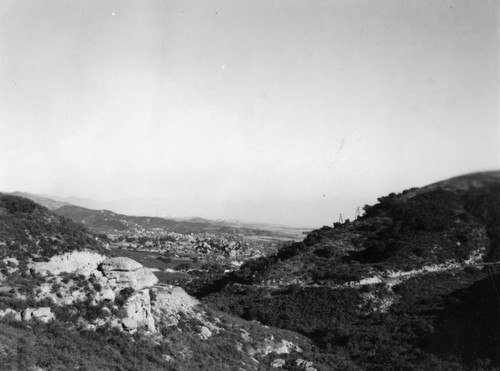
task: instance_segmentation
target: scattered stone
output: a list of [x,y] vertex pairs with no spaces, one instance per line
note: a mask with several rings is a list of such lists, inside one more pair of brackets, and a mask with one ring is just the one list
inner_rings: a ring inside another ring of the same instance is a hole
[[285,361],[284,359],[278,358],[274,360],[273,360],[270,365],[273,368],[280,368],[284,366],[286,362]]
[[205,340],[211,337],[212,335],[212,333],[206,326],[202,326],[200,330],[200,338],[201,338]]
[[243,329],[239,330],[241,331],[241,336],[243,340],[243,341],[247,343],[251,341],[251,338],[249,332]]
[[24,310],[20,313],[20,320],[25,321],[29,321],[33,319],[36,319],[42,322],[46,323],[54,319],[54,315],[51,311],[51,307],[41,307],[39,308],[28,308]]
[[173,356],[172,358],[171,356],[167,354],[163,354],[162,357],[165,361],[170,362],[174,361],[173,360]]
[[302,369],[303,369],[306,371],[317,371],[317,369],[313,367],[312,368],[313,362],[304,360],[300,358],[296,360],[296,365]]

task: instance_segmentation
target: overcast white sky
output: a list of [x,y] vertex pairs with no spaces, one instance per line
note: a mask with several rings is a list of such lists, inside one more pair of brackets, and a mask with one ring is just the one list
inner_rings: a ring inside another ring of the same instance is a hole
[[242,219],[314,226],[333,223],[341,212],[351,217],[357,205],[375,202],[376,197],[468,172],[500,168],[499,87],[499,1],[372,0],[140,1],[1,0],[0,5],[0,191],[23,191],[53,195],[88,197],[102,201],[150,197],[165,199],[168,207],[150,213]]

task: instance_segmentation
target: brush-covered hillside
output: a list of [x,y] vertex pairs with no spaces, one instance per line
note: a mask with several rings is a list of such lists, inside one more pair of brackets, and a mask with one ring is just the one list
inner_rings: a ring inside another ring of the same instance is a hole
[[44,207],[26,198],[0,193],[0,258],[13,257],[21,260],[34,259],[47,259],[56,254],[84,249],[99,250],[103,247],[94,234],[81,225],[67,218],[55,214]]
[[365,206],[363,216],[354,221],[323,228],[311,232],[304,241],[284,247],[277,254],[248,262],[238,271],[198,290],[196,294],[221,309],[250,320],[258,320],[265,324],[300,332],[308,337],[327,354],[335,359],[330,365],[334,369],[344,362],[362,369],[475,369],[499,367],[500,343],[497,336],[500,288],[496,262],[500,259],[500,172],[486,172],[458,177],[424,187],[411,189],[378,198],[378,204]]
[[306,284],[334,284],[358,280],[378,271],[394,270],[405,271],[417,270],[430,265],[443,267],[450,264],[464,264],[482,260],[487,261],[499,261],[500,245],[500,172],[475,174],[459,177],[418,189],[412,189],[378,198],[378,203],[372,206],[366,205],[364,215],[355,221],[314,230],[303,241],[286,246],[275,255],[250,262],[241,269],[239,279],[254,283],[279,284],[299,283]]
[[[28,199],[0,193],[0,369],[5,370],[186,370],[269,370],[272,363],[290,367],[299,364],[313,365],[307,358],[316,351],[309,340],[300,334],[247,321],[213,309],[187,294],[182,288],[166,284],[157,278],[158,269],[149,268],[132,259],[121,256],[108,257],[97,238],[85,227],[52,212]],[[321,362],[316,362],[314,370],[326,370]]]

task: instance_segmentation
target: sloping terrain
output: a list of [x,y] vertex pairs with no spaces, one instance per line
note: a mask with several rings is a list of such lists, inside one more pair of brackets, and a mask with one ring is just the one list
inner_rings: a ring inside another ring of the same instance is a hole
[[69,219],[56,215],[44,207],[26,198],[0,193],[0,258],[13,257],[22,260],[33,258],[48,258],[54,255],[75,250],[101,250],[101,245],[95,235],[82,226]]
[[47,197],[33,194],[25,192],[21,192],[17,191],[18,192],[14,192],[10,193],[11,195],[26,198],[31,200],[38,204],[43,206],[47,208],[52,211],[66,205],[72,205],[68,202],[64,202],[64,201],[57,200]]
[[157,217],[131,216],[116,213],[106,210],[94,210],[72,205],[67,205],[53,211],[57,214],[66,217],[83,224],[93,231],[103,233],[112,233],[142,230],[162,229],[166,232],[174,232],[183,234],[208,232],[222,234],[230,234],[249,236],[266,236],[289,239],[295,236],[286,233],[231,225],[227,223],[210,221],[205,219],[197,219],[182,221]]
[[305,360],[314,350],[309,340],[299,334],[246,321],[207,307],[178,287],[159,283],[154,271],[131,259],[124,257],[107,257],[97,237],[85,227],[58,215],[28,199],[0,193],[0,245],[2,249],[0,279],[0,369],[5,370],[187,370],[268,370],[272,361],[287,365],[312,363]]
[[[500,343],[494,334],[498,321],[497,270],[500,230],[500,172],[489,172],[458,177],[417,189],[413,189],[379,198],[377,205],[365,206],[365,214],[356,221],[315,230],[301,243],[295,243],[283,248],[275,255],[245,263],[240,270],[197,290],[195,294],[219,308],[247,319],[260,321],[265,324],[300,332],[315,342],[325,353],[336,358],[329,366],[337,369],[339,358],[365,369],[453,369],[499,366],[497,354],[500,350]],[[474,341],[488,346],[472,345]]]
[[[239,270],[187,287],[188,294],[178,287],[157,284],[150,270],[135,262],[120,257],[121,267],[97,254],[99,243],[88,230],[27,200],[12,196],[0,198],[0,231],[3,259],[0,294],[0,362],[7,369],[79,369],[268,370],[273,365],[285,370],[353,370],[432,369],[475,370],[498,369],[500,365],[499,317],[500,307],[499,231],[500,223],[500,172],[469,175],[379,198],[378,204],[364,207],[365,214],[355,221],[315,230],[302,242],[289,244],[273,255],[246,262]],[[50,268],[53,272],[44,273],[44,269],[68,260],[58,254],[68,251],[78,263],[75,272]],[[137,222],[124,218],[126,228],[143,228],[140,223],[164,223],[150,218]],[[83,269],[80,265],[83,245],[92,256]],[[103,217],[122,222],[121,216],[102,213]],[[17,259],[27,255],[31,265],[19,264]],[[88,210],[87,220],[97,217],[94,211]],[[25,320],[29,317],[44,318],[48,320]],[[53,257],[48,263],[34,261]]]

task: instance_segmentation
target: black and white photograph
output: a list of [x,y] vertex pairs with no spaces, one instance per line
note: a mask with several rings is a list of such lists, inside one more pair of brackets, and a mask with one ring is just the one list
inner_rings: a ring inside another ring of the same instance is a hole
[[158,370],[189,371],[500,370],[500,0],[0,0],[0,371],[141,371]]

